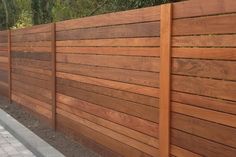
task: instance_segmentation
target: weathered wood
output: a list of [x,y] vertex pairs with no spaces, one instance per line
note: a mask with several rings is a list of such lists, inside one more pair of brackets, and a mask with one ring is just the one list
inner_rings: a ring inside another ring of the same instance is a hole
[[172,15],[172,6],[171,4],[161,5],[161,30],[160,35],[161,33],[160,50],[160,114],[159,112],[160,118],[159,122],[160,134],[159,139],[160,151],[160,156],[163,157],[169,157],[170,153],[170,100],[170,85],[171,63],[171,37]]

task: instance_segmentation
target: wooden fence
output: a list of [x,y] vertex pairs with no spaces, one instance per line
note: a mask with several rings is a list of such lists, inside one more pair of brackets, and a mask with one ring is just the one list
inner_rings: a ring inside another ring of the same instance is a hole
[[87,145],[100,152],[103,156],[154,157],[234,157],[236,153],[236,0],[191,0],[182,2],[141,9],[108,14],[36,26],[28,28],[0,32],[0,94],[7,96],[12,100],[30,109],[50,121],[54,128],[71,134]]

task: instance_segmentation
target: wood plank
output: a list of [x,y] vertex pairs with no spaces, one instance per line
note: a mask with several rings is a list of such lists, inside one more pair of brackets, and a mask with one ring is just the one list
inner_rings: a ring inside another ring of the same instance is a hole
[[45,61],[51,61],[52,55],[49,53],[41,53],[33,52],[35,53],[29,52],[12,52],[12,58],[20,58],[31,59]]
[[7,57],[8,56],[8,52],[6,51],[0,51],[0,56],[3,57]]
[[78,123],[79,123],[96,131],[104,134],[110,137],[111,138],[115,139],[121,142],[133,147],[146,153],[153,156],[153,157],[157,157],[158,149],[148,146],[144,144],[133,139],[123,135],[115,132],[111,130],[96,124],[85,119],[83,119],[79,117],[69,113],[59,109],[58,108],[57,112],[62,115],[70,119],[72,119]]
[[236,60],[236,54],[234,53],[236,50],[235,48],[172,48],[173,56],[173,57],[180,58],[187,58],[204,59],[209,59],[226,60]]
[[177,146],[173,145],[171,145],[171,154],[175,155],[177,157],[204,157],[200,155],[187,150]]
[[53,23],[51,25],[51,54],[52,52],[51,61],[52,72],[51,81],[51,87],[52,103],[52,126],[55,131],[57,126],[56,127],[57,122],[56,117],[56,110],[57,106],[56,101],[56,25],[57,24]]
[[184,47],[191,47],[195,46],[200,47],[225,47],[223,48],[230,47],[236,47],[236,35],[210,35],[212,36],[206,35],[207,36],[203,35],[205,36],[183,36],[173,37],[172,40],[172,46],[179,47],[177,46]]
[[82,28],[93,27],[103,26],[110,25],[126,24],[131,23],[145,22],[152,21],[156,21],[160,20],[160,7],[158,6],[154,6],[156,7],[151,7],[147,8],[137,9],[126,11],[112,13],[108,13],[108,14],[94,16],[71,20],[64,21],[60,22],[57,23],[57,31]]
[[145,56],[158,57],[160,56],[159,52],[159,48],[153,47],[147,47],[149,48],[143,47],[57,47],[57,52],[62,53],[66,53],[91,54],[110,55],[116,55],[135,56]]
[[12,43],[12,47],[50,47],[51,45],[50,46],[50,41],[40,41],[36,42],[22,42]]
[[4,63],[0,63],[0,70],[7,71],[8,69],[8,64]]
[[218,157],[227,156],[229,157],[234,156],[235,152],[236,154],[236,149],[229,147],[228,146],[216,143],[197,136],[192,136],[194,135],[189,134],[176,130],[172,129],[171,132],[172,137],[171,138],[172,144],[177,146],[188,150],[201,155],[204,156],[211,156]]
[[236,101],[236,82],[232,81],[217,80],[213,79],[205,78],[192,77],[176,75],[172,75],[172,88],[173,90],[182,92],[195,94],[205,96],[234,101]]
[[193,18],[184,19],[174,20],[173,23],[173,34],[174,36],[181,35],[189,35],[214,34],[224,34],[235,33],[236,31],[236,27],[234,27],[236,24],[236,14],[228,14],[226,15],[222,15],[212,16]]
[[26,83],[37,86],[38,87],[44,88],[47,89],[51,89],[50,84],[50,82],[48,81],[37,79],[31,77],[27,77],[22,75],[14,74],[13,72],[12,76],[12,80],[13,79]]
[[18,68],[19,69],[13,68],[12,69],[12,73],[19,74],[26,76],[27,76],[40,79],[48,81],[52,78],[51,77],[47,75],[43,74],[41,74],[33,72],[23,70]]
[[185,1],[176,3],[173,4],[173,17],[176,18],[183,18],[199,16],[204,16],[209,15],[230,13],[235,12],[236,8],[236,2],[233,0],[206,0],[208,1],[202,0],[193,0],[189,1]]
[[109,96],[120,99],[129,101],[138,103],[155,107],[159,108],[159,99],[147,96],[142,95],[119,90],[103,87],[95,85],[79,82],[66,79],[57,78],[57,83],[60,84],[77,88],[92,92]]
[[64,104],[60,103],[58,103],[58,109],[62,110],[77,116],[88,120],[92,122],[102,126],[110,129],[119,133],[130,137],[134,139],[144,143],[150,146],[152,146],[156,148],[158,148],[158,139],[152,137],[139,132],[128,128],[123,126],[104,119],[93,115],[78,109],[79,108],[74,108]]
[[156,37],[160,36],[160,31],[159,27],[160,23],[158,22],[149,22],[145,23],[139,23],[124,25],[110,26],[81,29],[77,29],[66,31],[61,31],[56,33],[57,39],[58,40],[69,40],[88,39],[101,39],[120,38],[139,37]]
[[159,122],[160,134],[160,138],[159,142],[160,148],[160,156],[163,157],[169,157],[170,153],[170,86],[171,64],[171,45],[172,15],[172,4],[166,4],[161,6],[161,30],[160,35],[161,33],[160,50],[160,112],[159,114],[160,118]]
[[234,61],[220,61],[216,60],[190,59],[181,59],[177,58],[179,59],[173,59],[172,62],[172,74],[184,75],[191,76],[202,77],[219,79],[228,80],[236,80],[236,76],[235,72],[236,66],[236,62]]
[[3,63],[8,63],[8,57],[0,57],[0,62]]
[[[50,90],[34,86],[35,85],[26,84],[22,82],[16,80],[12,80],[12,85],[13,85],[18,88],[22,88],[22,89],[27,91],[28,93],[32,93],[33,95],[33,93],[38,96],[43,96],[42,100],[44,98],[45,98],[49,100],[51,99],[52,98],[52,94],[51,94]],[[47,101],[49,102],[51,101]]]
[[[155,72],[159,72],[159,58],[149,57],[135,57],[119,56],[99,55],[76,54],[57,54],[57,62],[68,63],[80,64],[89,65],[101,66],[117,68],[129,69],[136,70],[151,71]],[[109,59],[109,63],[108,61]]]
[[11,95],[11,90],[12,86],[11,79],[11,30],[9,30],[8,33],[8,94],[9,102],[11,103],[12,100]]
[[83,40],[69,40],[57,41],[56,44],[59,47],[63,47],[61,46],[68,47],[74,47],[76,46],[85,47],[83,46],[88,47],[94,46],[99,47],[129,47],[155,47],[160,46],[160,38],[158,37],[150,37],[144,38],[119,38],[109,39]]
[[89,103],[88,102],[77,99],[58,93],[57,94],[57,101],[75,108],[77,108],[84,111],[100,117],[102,118],[116,123],[127,127],[132,129],[157,138],[159,133],[158,129],[158,125],[155,123],[148,121],[142,119],[137,117],[131,116],[127,114],[120,112],[115,111],[104,107]]
[[18,36],[24,34],[33,34],[37,33],[50,32],[50,24],[42,24],[40,25],[35,25],[30,27],[18,29],[13,29],[12,32],[12,36]]
[[215,111],[207,109],[197,107],[184,104],[180,103],[172,102],[172,111],[178,113],[179,113],[190,116],[205,120],[217,123],[228,126],[236,128],[236,122],[235,124],[236,116],[236,115],[229,114]]
[[45,117],[49,119],[51,118],[51,112],[47,109],[41,106],[37,105],[38,104],[37,100],[35,103],[35,99],[26,99],[29,97],[23,97],[22,99],[22,94],[18,93],[15,93],[13,90],[12,96],[12,100],[32,110],[39,114],[44,116]]
[[134,93],[150,96],[159,98],[159,89],[155,88],[142,86],[138,85],[134,85],[120,82],[113,81],[100,79],[96,78],[87,77],[79,75],[69,74],[67,73],[57,72],[57,77],[67,79],[76,81],[91,84],[106,87],[120,90],[124,91],[128,91]]
[[215,110],[216,111],[228,113],[236,115],[236,102],[229,101],[218,99],[201,96],[197,95],[184,93],[178,92],[172,92],[172,96],[171,96],[173,101],[178,102],[195,106],[207,109]]
[[139,104],[132,102],[119,99],[103,95],[104,94],[99,94],[71,87],[70,87],[63,85],[57,85],[57,92],[75,98],[94,104],[98,105],[117,111],[121,112],[147,120],[158,123],[159,119],[158,115],[159,111],[158,109],[150,106]]
[[236,148],[236,128],[234,128],[207,121],[192,117],[174,113],[172,113],[172,117],[171,124],[172,128],[174,128],[182,131],[191,134],[219,143],[232,147]]
[[44,75],[50,76],[51,75],[51,71],[49,70],[38,68],[25,66],[23,65],[14,64],[16,65],[12,65],[12,68],[15,69],[19,69],[20,70],[32,72]]
[[51,33],[49,32],[44,33],[46,32],[42,33],[37,33],[31,34],[27,34],[15,35],[17,36],[12,35],[12,43],[21,42],[29,42],[44,41],[50,41]]
[[8,84],[5,83],[0,81],[0,95],[6,97],[8,97]]
[[92,66],[75,64],[71,64],[57,63],[57,70],[58,72],[62,72],[69,73],[98,78],[105,79],[122,82],[147,86],[154,87],[159,87],[159,73],[148,72],[142,71],[137,71],[121,69],[118,69],[103,67]]
[[51,99],[50,99],[46,97],[42,94],[40,93],[39,95],[39,92],[34,92],[32,86],[30,88],[29,86],[27,87],[21,88],[20,85],[16,84],[14,81],[14,80],[11,81],[14,83],[11,83],[15,85],[13,87],[12,85],[12,90],[18,93],[22,93],[23,94],[31,97],[45,103],[49,104],[51,103]]
[[34,52],[45,53],[49,53],[50,51],[50,47],[35,47],[37,46],[33,47],[27,47],[29,46],[21,47],[16,47],[12,46],[12,51],[17,52]]
[[8,71],[2,70],[0,70],[0,81],[7,83],[8,83]]
[[125,144],[113,139],[109,137],[104,134],[100,133],[81,124],[76,122],[72,119],[67,118],[59,114],[58,113],[57,118],[59,122],[58,124],[60,127],[66,127],[76,135],[81,134],[86,137],[108,148],[112,150],[112,151],[119,152],[119,156],[130,157],[130,153],[131,154],[134,156],[151,157],[151,156],[144,153]]
[[39,69],[49,70],[51,69],[51,65],[49,61],[43,61],[31,59],[16,58],[12,58],[12,65],[20,65],[27,66],[35,68],[41,68]]

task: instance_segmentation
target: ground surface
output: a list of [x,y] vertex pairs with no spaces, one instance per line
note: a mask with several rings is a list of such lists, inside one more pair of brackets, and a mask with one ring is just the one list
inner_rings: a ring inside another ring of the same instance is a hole
[[67,136],[62,133],[56,132],[56,133],[47,125],[42,122],[37,118],[29,112],[28,112],[23,108],[17,104],[13,103],[14,104],[8,104],[7,100],[1,97],[0,98],[0,108],[7,112],[9,114],[17,120],[36,134],[43,139],[62,153],[67,157],[99,157],[99,155],[98,155],[89,149],[83,146],[71,138]]
[[29,150],[14,137],[0,125],[0,156],[3,157],[35,157]]

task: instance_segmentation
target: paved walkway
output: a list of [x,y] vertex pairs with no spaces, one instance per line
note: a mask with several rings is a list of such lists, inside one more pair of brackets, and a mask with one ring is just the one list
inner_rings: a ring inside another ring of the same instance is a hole
[[0,125],[0,157],[35,157],[29,150],[14,137]]

